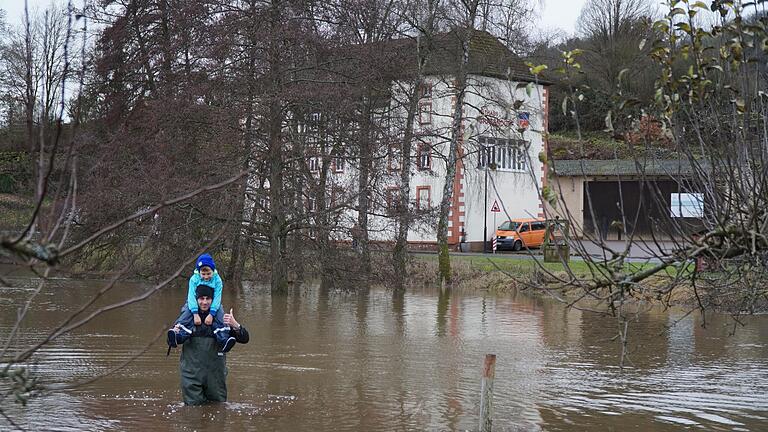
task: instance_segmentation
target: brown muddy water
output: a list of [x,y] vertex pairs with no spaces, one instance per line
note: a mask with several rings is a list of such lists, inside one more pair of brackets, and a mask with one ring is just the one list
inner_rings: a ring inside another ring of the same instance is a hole
[[[683,313],[654,310],[640,314],[630,328],[630,366],[620,371],[618,346],[613,340],[617,326],[614,319],[570,309],[551,301],[521,295],[502,297],[455,293],[440,298],[434,290],[413,291],[398,300],[388,291],[375,289],[366,294],[320,293],[317,287],[302,289],[287,297],[271,298],[263,286],[252,286],[239,293],[225,290],[224,303],[251,332],[251,343],[236,346],[228,356],[229,403],[187,408],[181,403],[177,351],[166,357],[165,337],[152,341],[176,316],[185,292],[181,284],[160,292],[138,305],[112,311],[37,352],[32,369],[48,383],[73,382],[109,371],[151,343],[149,350],[121,370],[76,390],[47,393],[31,401],[26,408],[4,404],[7,414],[29,430],[254,431],[352,431],[477,430],[481,365],[486,352],[497,354],[494,431],[577,431],[768,430],[768,316],[747,317],[743,328],[726,316],[708,315],[705,329],[700,316],[683,317]],[[97,281],[53,280],[36,299],[13,346],[24,346],[36,341],[103,285]],[[4,343],[15,316],[14,308],[36,287],[36,280],[12,275],[6,279],[16,288],[2,287],[1,304],[10,309],[0,316],[0,335]],[[114,301],[141,293],[149,287],[138,284],[122,284],[108,298]],[[7,421],[0,418],[0,430],[10,430]]]

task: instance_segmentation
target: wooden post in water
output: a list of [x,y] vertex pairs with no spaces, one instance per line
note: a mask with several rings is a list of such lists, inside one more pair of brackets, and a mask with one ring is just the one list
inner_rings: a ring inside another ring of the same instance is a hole
[[480,432],[490,432],[492,428],[493,402],[493,383],[495,375],[496,354],[486,354],[483,369],[481,383],[480,419],[479,428]]

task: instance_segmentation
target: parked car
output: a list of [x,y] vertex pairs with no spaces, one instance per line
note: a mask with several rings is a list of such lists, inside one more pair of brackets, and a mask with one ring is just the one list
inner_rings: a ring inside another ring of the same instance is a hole
[[543,246],[546,229],[546,221],[543,219],[515,219],[507,221],[500,225],[496,231],[497,245],[497,250],[504,249],[518,251],[524,247],[528,248],[539,247]]

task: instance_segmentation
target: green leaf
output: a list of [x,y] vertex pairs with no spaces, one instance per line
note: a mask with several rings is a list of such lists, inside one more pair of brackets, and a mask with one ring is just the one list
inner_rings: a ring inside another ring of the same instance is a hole
[[687,33],[691,33],[691,28],[689,24],[688,23],[680,22],[675,24],[675,27],[686,32]]
[[544,186],[542,189],[542,198],[546,201],[551,205],[554,206],[557,202],[557,194],[548,186]]
[[549,67],[545,64],[542,64],[534,67],[530,67],[530,70],[531,74],[535,75],[539,75],[542,71],[548,68]]
[[685,15],[685,9],[681,8],[675,8],[671,10],[667,16],[674,17],[672,16],[679,15]]

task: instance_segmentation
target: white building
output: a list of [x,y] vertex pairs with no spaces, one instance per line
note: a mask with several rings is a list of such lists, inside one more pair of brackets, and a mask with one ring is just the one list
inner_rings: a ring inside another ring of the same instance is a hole
[[[541,155],[545,154],[548,123],[548,84],[536,79],[525,64],[498,40],[487,32],[475,31],[471,37],[463,118],[463,132],[460,141],[449,223],[449,243],[457,246],[463,239],[471,250],[482,250],[484,239],[491,240],[497,226],[509,219],[543,217],[541,191],[546,182],[546,166]],[[435,38],[420,91],[419,110],[414,126],[415,139],[412,145],[410,173],[410,209],[417,217],[409,232],[409,242],[413,248],[433,248],[436,243],[437,209],[442,199],[455,98],[455,71],[462,58],[461,43],[455,33],[446,33]],[[371,241],[390,242],[395,241],[397,218],[393,217],[393,204],[398,203],[402,161],[399,148],[379,142],[376,146],[375,180],[368,229]],[[357,220],[356,205],[358,164],[355,154],[331,157],[326,195],[332,203],[342,193],[348,194],[349,208],[336,216],[331,236],[338,241],[346,241]],[[381,117],[392,130],[402,131],[406,116],[407,94],[411,93],[408,82],[394,80],[391,85],[389,102],[382,107]],[[321,132],[311,133],[312,125],[301,124],[296,127],[306,143],[317,143]],[[322,156],[309,156],[306,166],[318,176],[321,170]],[[397,41],[396,51],[415,50],[415,41]],[[315,199],[308,194],[304,199],[309,212],[315,211]],[[490,212],[495,202],[501,212]]]
[[[545,154],[548,116],[548,89],[546,83],[537,82],[525,64],[494,37],[485,32],[474,32],[471,42],[463,121],[464,132],[461,138],[449,223],[449,243],[456,246],[464,238],[471,250],[482,250],[484,237],[490,241],[497,226],[511,218],[544,217],[540,193],[546,182],[546,165],[540,155]],[[428,210],[437,208],[442,200],[452,119],[455,102],[454,77],[451,73],[460,57],[460,42],[449,32],[435,43],[432,66],[428,67],[425,86],[421,91],[419,115],[415,127],[419,141],[413,145],[410,191],[410,201],[414,209],[421,209],[431,216],[415,226],[409,233],[409,243],[429,248],[436,243],[437,214]],[[369,228],[372,240],[389,241],[394,239],[394,225],[391,218],[373,216]],[[393,172],[384,183],[389,194],[398,194],[399,172]],[[495,201],[501,212],[490,212]],[[405,105],[402,101],[393,100],[392,105]],[[394,100],[399,92],[393,89]],[[495,161],[495,169],[488,168]],[[402,88],[402,82],[393,87]]]

